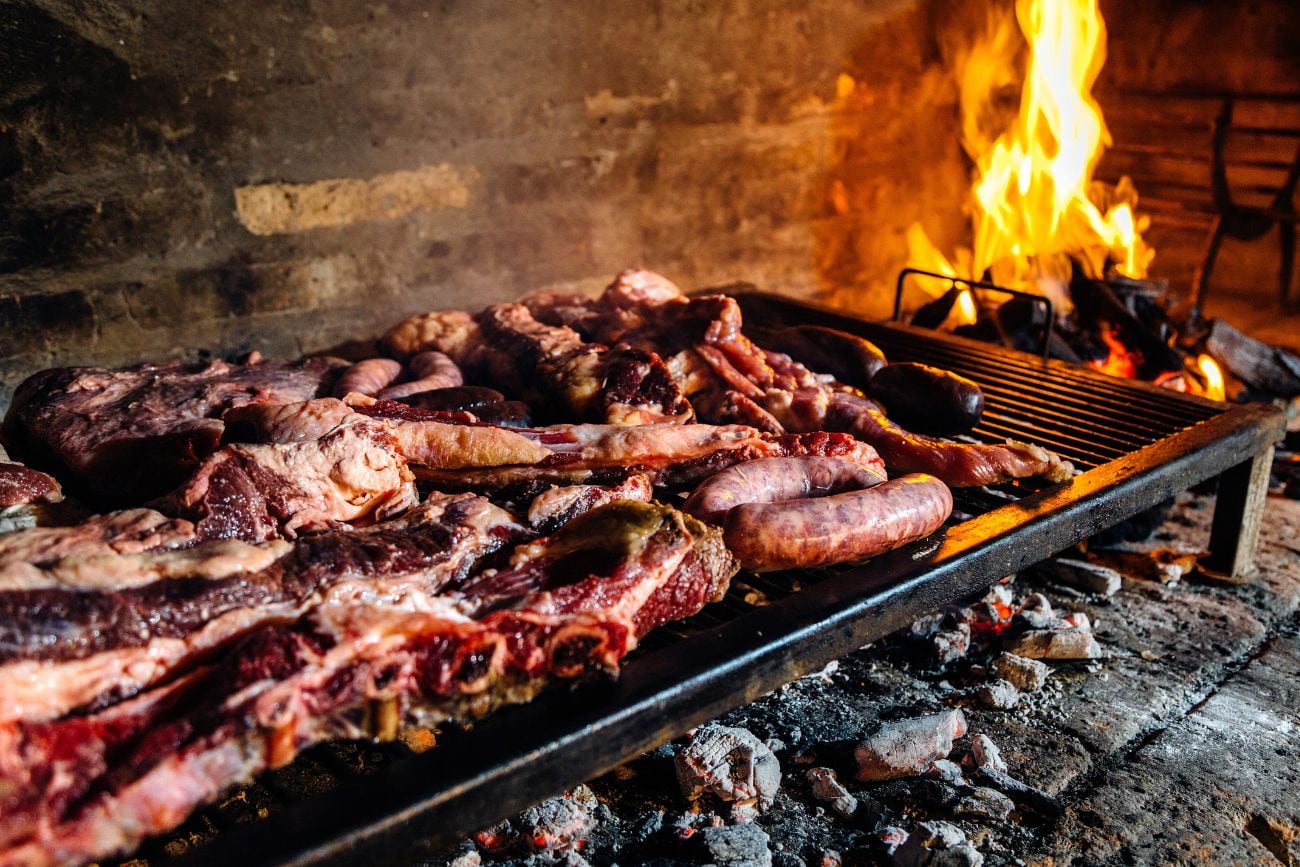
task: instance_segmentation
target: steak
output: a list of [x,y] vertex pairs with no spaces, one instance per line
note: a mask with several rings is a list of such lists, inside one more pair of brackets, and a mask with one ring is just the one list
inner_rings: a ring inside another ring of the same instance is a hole
[[35,503],[54,503],[63,500],[61,488],[56,480],[47,474],[27,467],[20,463],[5,460],[6,454],[0,448],[0,510]]
[[[20,589],[0,590],[0,720],[51,718],[74,709],[111,703],[165,679],[261,624],[294,619],[321,602],[347,600],[377,606],[415,607],[447,585],[463,579],[482,558],[527,534],[508,514],[477,495],[437,495],[399,519],[364,529],[342,530],[303,537],[296,542],[232,548],[231,543],[206,543],[184,553],[105,555],[95,562],[62,560],[48,565]],[[71,584],[63,572],[83,573]]]
[[[283,537],[294,539],[299,533],[324,530],[343,524],[369,524],[397,515],[418,503],[412,475],[398,449],[398,442],[386,426],[351,412],[338,423],[315,438],[299,437],[284,443],[227,445],[205,459],[181,487],[155,504],[160,511],[192,520],[203,539],[236,539],[253,542]],[[306,407],[325,400],[295,405]],[[277,405],[273,411],[289,408]]]
[[220,443],[224,427],[220,417],[227,409],[252,403],[293,403],[327,393],[343,364],[318,358],[294,362],[256,360],[239,365],[216,361],[205,364],[145,364],[124,369],[68,368],[45,370],[26,379],[16,391],[3,426],[9,443],[30,461],[76,483],[106,505],[133,505],[163,494],[180,484]]
[[431,599],[420,611],[342,603],[324,604],[295,624],[264,626],[245,637],[222,661],[173,684],[97,714],[49,722],[10,722],[0,730],[0,863],[46,865],[86,861],[130,849],[145,837],[176,826],[195,808],[262,770],[282,765],[310,745],[331,737],[393,737],[403,717],[423,723],[478,717],[501,704],[526,700],[550,682],[612,673],[645,632],[657,624],[690,615],[723,592],[735,567],[716,531],[668,507],[626,502],[591,511],[555,536],[522,547],[500,579],[472,582],[454,597]]

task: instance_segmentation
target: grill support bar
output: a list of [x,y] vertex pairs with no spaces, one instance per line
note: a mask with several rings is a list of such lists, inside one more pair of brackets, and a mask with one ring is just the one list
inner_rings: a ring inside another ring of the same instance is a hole
[[1209,547],[1211,554],[1205,564],[1206,568],[1222,573],[1234,581],[1245,582],[1256,572],[1254,561],[1268,488],[1274,448],[1270,448],[1229,469],[1219,476],[1218,486]]

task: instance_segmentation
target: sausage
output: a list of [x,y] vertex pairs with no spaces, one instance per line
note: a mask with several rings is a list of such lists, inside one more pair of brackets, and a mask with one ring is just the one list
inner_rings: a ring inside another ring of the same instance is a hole
[[436,411],[472,411],[477,407],[504,401],[506,397],[500,392],[490,388],[478,386],[460,386],[423,392],[410,398],[406,402],[413,406]]
[[412,377],[410,381],[386,388],[374,396],[379,399],[392,400],[401,400],[427,391],[462,386],[464,381],[459,367],[446,355],[440,352],[429,350],[415,355],[408,364]]
[[952,436],[968,432],[980,421],[984,408],[984,395],[978,384],[965,377],[923,364],[906,362],[890,364],[882,368],[872,377],[868,391],[871,397],[883,404],[889,417],[910,430],[935,436]]
[[757,459],[732,466],[713,475],[700,484],[681,507],[683,511],[709,523],[721,523],[730,510],[744,503],[769,503],[820,497],[868,488],[885,481],[885,474],[881,468],[868,468],[843,458],[814,456]]
[[747,569],[761,572],[853,561],[875,556],[926,536],[940,528],[951,512],[953,504],[951,492],[941,480],[924,474],[910,474],[870,488],[815,499],[770,503],[745,503],[728,511],[723,526],[725,544]]
[[765,342],[765,348],[783,352],[815,372],[832,374],[839,381],[862,389],[887,362],[884,353],[872,343],[864,338],[839,330],[821,326],[799,325],[781,329]]
[[358,393],[368,396],[373,396],[385,389],[402,373],[402,363],[386,358],[371,358],[353,364],[344,371],[337,383],[334,390],[336,396],[343,397],[350,393]]

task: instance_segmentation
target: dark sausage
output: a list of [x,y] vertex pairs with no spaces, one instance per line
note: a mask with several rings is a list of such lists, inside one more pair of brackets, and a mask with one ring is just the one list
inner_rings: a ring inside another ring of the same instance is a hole
[[968,432],[980,421],[984,408],[984,396],[979,386],[970,379],[927,365],[914,363],[895,363],[883,367],[874,375],[867,390],[871,397],[883,404],[889,417],[910,430],[936,436],[951,436]]
[[876,372],[886,365],[886,358],[882,351],[868,340],[852,334],[823,326],[799,325],[781,329],[763,344],[766,348],[785,353],[814,372],[831,374],[840,382],[864,389]]
[[682,506],[683,511],[707,522],[720,524],[730,510],[744,503],[769,503],[820,497],[868,488],[886,481],[883,468],[867,468],[854,462],[834,457],[806,456],[767,458],[754,460],[732,466],[713,475],[700,484]]
[[426,391],[461,386],[464,380],[459,367],[445,354],[435,351],[426,351],[415,355],[408,364],[412,379],[408,382],[386,388],[374,396],[379,399],[394,400],[401,400]]
[[472,411],[477,407],[500,402],[505,400],[505,395],[494,389],[477,386],[460,386],[428,391],[410,397],[405,403],[425,409],[440,411]]
[[752,503],[737,506],[727,514],[724,524],[724,542],[747,569],[758,571],[811,567],[873,557],[925,536],[940,528],[952,511],[953,500],[947,485],[930,475],[914,474],[893,479],[871,488],[815,499],[766,504]]
[[335,396],[344,397],[350,393],[358,393],[368,396],[373,396],[383,390],[401,374],[403,368],[400,362],[385,358],[371,358],[353,364],[344,371],[335,387]]

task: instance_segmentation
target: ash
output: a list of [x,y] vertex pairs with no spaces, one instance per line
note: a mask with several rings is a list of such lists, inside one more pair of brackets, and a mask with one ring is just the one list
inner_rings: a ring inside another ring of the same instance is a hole
[[949,608],[928,614],[886,640],[870,645],[580,787],[468,838],[457,851],[421,862],[432,865],[693,864],[831,867],[835,865],[963,865],[1145,863],[1300,863],[1300,600],[1300,501],[1270,498],[1253,582],[1234,586],[1198,570],[1214,500],[1183,494],[1153,531],[1108,534]]

